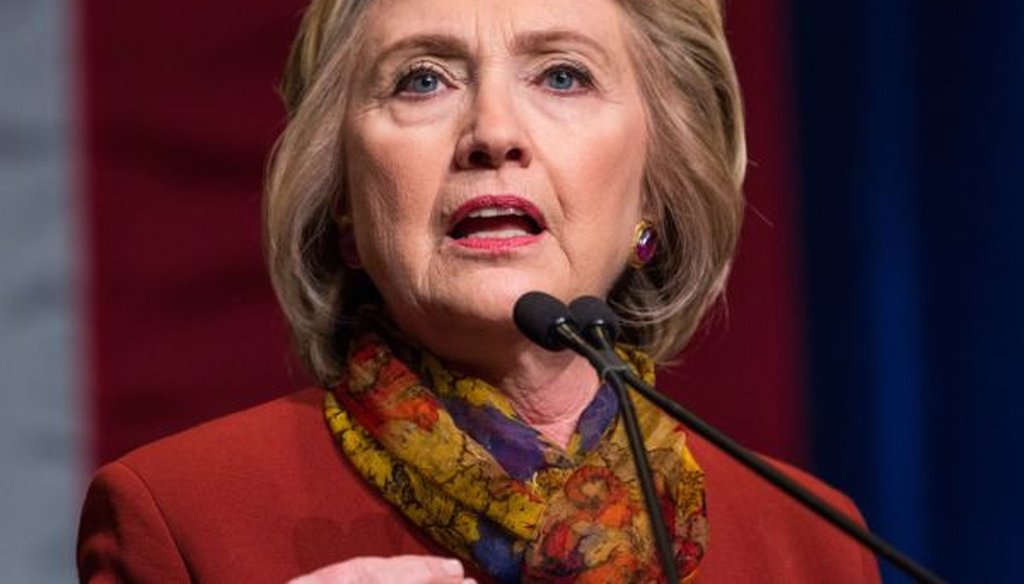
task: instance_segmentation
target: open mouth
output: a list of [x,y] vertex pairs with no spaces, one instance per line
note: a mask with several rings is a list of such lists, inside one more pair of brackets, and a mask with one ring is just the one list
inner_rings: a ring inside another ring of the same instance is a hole
[[540,235],[545,229],[543,218],[538,209],[526,200],[519,197],[510,196],[494,197],[487,196],[471,199],[458,208],[452,217],[448,234],[452,239],[465,241],[483,239],[506,240]]

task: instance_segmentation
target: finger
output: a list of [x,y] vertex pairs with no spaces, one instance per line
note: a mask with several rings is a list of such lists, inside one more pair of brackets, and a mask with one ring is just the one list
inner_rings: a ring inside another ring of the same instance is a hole
[[450,558],[443,558],[435,556],[419,556],[429,560],[422,564],[429,572],[429,582],[462,584],[465,578],[464,568],[462,564],[459,560]]
[[360,566],[365,582],[416,584],[461,584],[464,579],[464,568],[459,560],[435,556],[413,555],[407,555],[387,558],[366,558],[367,562]]
[[331,565],[291,581],[290,584],[375,584],[380,583],[425,584],[459,584],[464,582],[464,568],[458,560],[434,556],[416,555],[405,555],[385,558],[379,557],[360,557]]

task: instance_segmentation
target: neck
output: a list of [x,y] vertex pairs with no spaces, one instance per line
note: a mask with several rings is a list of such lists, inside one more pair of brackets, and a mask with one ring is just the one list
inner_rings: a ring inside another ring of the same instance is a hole
[[432,322],[426,318],[407,321],[409,326],[399,326],[436,356],[455,365],[462,371],[486,381],[503,392],[521,418],[554,443],[566,448],[574,432],[582,413],[594,398],[599,387],[598,374],[585,359],[570,351],[552,352],[542,349],[522,336],[511,322],[488,323],[473,319],[465,322],[453,316],[444,327],[415,325]]
[[497,385],[512,403],[520,417],[553,442],[564,448],[568,445],[583,412],[593,399],[599,386],[597,374],[586,360],[573,353],[565,362],[557,364],[545,363],[535,363],[533,367],[525,366],[512,371],[505,378],[497,380]]
[[554,353],[539,348],[527,343],[522,343],[518,349],[506,352],[511,357],[499,363],[475,364],[459,363],[464,370],[490,383],[502,391],[512,404],[519,416],[552,442],[564,448],[568,445],[583,412],[593,399],[599,386],[598,374],[585,359],[569,351]]

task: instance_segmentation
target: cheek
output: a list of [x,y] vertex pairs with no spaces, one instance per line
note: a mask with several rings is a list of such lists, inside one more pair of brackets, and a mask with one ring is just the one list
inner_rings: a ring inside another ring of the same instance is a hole
[[445,138],[443,128],[402,125],[384,111],[376,111],[371,119],[363,119],[353,129],[351,146],[345,151],[349,174],[347,189],[352,196],[351,207],[358,250],[363,267],[390,307],[411,306],[423,299],[417,297],[417,283],[424,282],[431,269],[433,255],[444,235],[435,216],[438,198],[449,166],[452,148]]
[[[354,219],[358,222],[357,235],[361,243],[372,244],[374,240],[394,239],[394,244],[415,243],[430,236],[430,219],[447,164],[441,159],[442,145],[437,133],[404,130],[382,122],[366,123],[354,133],[356,137],[346,155],[350,169],[348,190],[352,195],[351,205]],[[403,237],[390,237],[400,233]]]
[[587,245],[607,250],[621,250],[627,248],[635,225],[641,216],[642,208],[641,193],[646,151],[646,142],[643,119],[639,116],[629,116],[593,126],[570,147],[563,150],[562,159],[557,165],[561,170],[558,180],[562,182],[560,189],[565,194],[562,202],[568,228],[578,227],[579,235]]
[[646,155],[646,126],[641,105],[602,115],[593,116],[587,124],[577,126],[580,130],[554,143],[551,149],[554,178],[562,207],[564,222],[562,242],[580,284],[590,293],[606,294],[627,265],[635,226],[642,215],[642,184]]

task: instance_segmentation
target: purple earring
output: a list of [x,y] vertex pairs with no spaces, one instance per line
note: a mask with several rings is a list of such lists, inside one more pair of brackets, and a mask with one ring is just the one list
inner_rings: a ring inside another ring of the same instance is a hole
[[634,232],[632,252],[629,263],[635,269],[640,269],[652,260],[657,250],[657,235],[652,225],[647,220],[641,220],[637,225]]
[[339,250],[342,260],[346,267],[355,270],[362,269],[362,264],[359,255],[351,220],[347,215],[340,217],[337,221],[339,232],[339,238],[338,240]]

